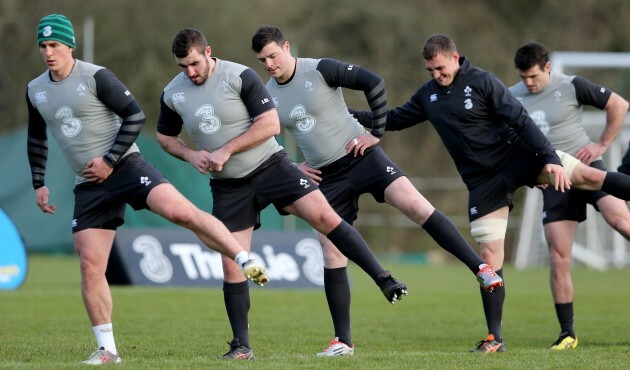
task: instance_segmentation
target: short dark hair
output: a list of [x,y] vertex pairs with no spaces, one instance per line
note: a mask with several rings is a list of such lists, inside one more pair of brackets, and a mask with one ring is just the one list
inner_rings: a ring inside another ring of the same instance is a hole
[[202,32],[198,30],[190,28],[185,28],[178,32],[175,36],[172,42],[172,53],[178,58],[185,58],[189,53],[191,48],[195,48],[201,55],[209,44]]
[[439,54],[452,54],[458,51],[455,44],[448,36],[441,34],[433,34],[425,43],[422,51],[422,55],[425,60],[429,60],[438,55]]
[[536,42],[529,42],[520,47],[516,52],[514,58],[514,64],[517,70],[526,70],[531,68],[537,64],[543,71],[549,59],[548,51],[543,44]]
[[277,27],[270,25],[262,25],[255,33],[252,38],[252,50],[256,53],[260,52],[266,45],[272,42],[276,42],[278,45],[283,46],[286,41],[286,39],[281,29]]

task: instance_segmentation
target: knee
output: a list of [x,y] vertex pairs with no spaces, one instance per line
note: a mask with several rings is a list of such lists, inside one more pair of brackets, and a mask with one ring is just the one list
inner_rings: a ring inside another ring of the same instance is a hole
[[627,217],[621,216],[615,216],[613,219],[609,220],[609,224],[626,239],[630,241],[630,221]]
[[196,214],[200,211],[193,207],[189,207],[178,205],[167,209],[163,217],[176,224],[187,228],[191,228],[194,224],[194,220],[196,219]]
[[222,255],[222,264],[224,275],[224,281],[230,283],[237,283],[243,281],[245,281],[245,277],[243,273],[242,268],[234,261]]
[[336,268],[345,267],[347,264],[347,257],[336,248],[331,242],[322,245],[323,249],[323,253],[324,265],[327,268]]
[[558,248],[551,244],[549,249],[549,253],[550,263],[552,267],[561,267],[570,265],[571,259],[571,253],[570,248],[563,248],[568,250],[568,252],[560,250],[562,248]]
[[96,266],[94,262],[84,257],[80,256],[80,268],[82,275],[86,276],[89,275],[93,274],[96,269]]
[[107,260],[103,261],[99,260],[91,259],[84,257],[80,257],[80,269],[83,282],[89,284],[105,278],[105,273],[107,266]]
[[496,265],[496,263],[494,263],[496,253],[492,250],[488,248],[482,248],[480,251],[480,258],[485,262],[491,264]]
[[[604,182],[606,176],[606,172],[583,164],[580,168],[581,179],[586,190],[600,190]],[[580,185],[578,179],[578,185]]]
[[479,256],[484,262],[489,264],[493,266],[497,270],[503,267],[503,248],[496,248],[498,247],[490,248],[483,248],[483,244],[480,253],[479,251]]
[[327,234],[339,225],[342,221],[341,217],[329,206],[329,207],[324,208],[317,212],[308,220],[312,227],[325,234]]
[[486,263],[492,264],[492,260],[494,256],[494,254],[491,250],[482,248],[480,252],[479,250],[479,257]]
[[429,218],[435,210],[431,205],[418,200],[408,203],[399,209],[411,220],[420,225],[423,225]]

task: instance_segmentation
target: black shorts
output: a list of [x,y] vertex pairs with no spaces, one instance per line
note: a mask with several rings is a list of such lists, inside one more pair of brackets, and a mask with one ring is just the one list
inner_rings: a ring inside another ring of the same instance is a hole
[[298,169],[294,163],[290,160],[285,152],[281,150],[273,155],[253,172],[242,178],[234,179],[211,179],[210,184],[213,200],[213,215],[223,222],[230,231],[234,232],[246,229],[252,226],[257,229],[261,226],[260,219],[260,212],[272,203],[281,215],[288,215],[282,209],[313,191],[319,190],[316,184]]
[[[599,212],[596,202],[608,194],[601,191],[588,191],[577,189],[573,189],[563,192],[557,191],[550,185],[547,189],[543,190],[543,213],[542,215],[543,225],[551,222],[567,220],[581,222],[586,220],[586,208],[587,204],[591,204]],[[591,163],[590,166],[605,171],[607,171],[602,161],[598,160]]]
[[333,208],[344,220],[350,224],[356,219],[359,208],[358,201],[361,194],[370,193],[378,203],[383,203],[385,189],[394,181],[405,174],[385,153],[379,145],[368,148],[364,155],[355,157],[353,152],[320,169],[322,180],[319,186],[326,198]]
[[125,156],[115,167],[111,175],[101,184],[87,182],[79,184],[74,188],[75,200],[72,228],[73,233],[90,228],[110,229],[114,230],[124,223],[125,203],[130,204],[135,210],[148,209],[146,202],[149,192],[157,185],[170,182],[163,175],[138,152]]
[[478,185],[469,190],[469,204],[468,215],[471,222],[494,211],[507,206],[512,210],[513,206],[513,195],[516,190],[523,186],[527,186],[531,187],[535,186],[539,174],[544,167],[544,163],[537,157],[535,153],[523,146],[520,150],[514,151],[501,169],[483,176],[475,178],[473,182]]

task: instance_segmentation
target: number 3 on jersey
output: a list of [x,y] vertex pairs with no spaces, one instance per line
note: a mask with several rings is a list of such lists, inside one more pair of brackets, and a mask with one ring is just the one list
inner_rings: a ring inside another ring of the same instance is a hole
[[309,132],[314,128],[316,124],[316,120],[314,116],[307,113],[305,107],[302,105],[296,105],[290,112],[289,117],[293,119],[297,119],[296,128],[301,132]]
[[62,120],[61,131],[64,136],[69,137],[75,137],[81,131],[82,125],[81,120],[75,117],[72,109],[67,106],[63,106],[55,113],[55,117]]
[[205,134],[214,134],[220,129],[221,125],[221,121],[219,117],[214,114],[214,109],[212,105],[208,104],[204,104],[196,110],[195,115],[196,116],[202,117],[202,121],[199,124],[199,130]]

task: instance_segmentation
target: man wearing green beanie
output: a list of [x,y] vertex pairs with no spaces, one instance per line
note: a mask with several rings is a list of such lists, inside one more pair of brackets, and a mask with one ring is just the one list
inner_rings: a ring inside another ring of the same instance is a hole
[[117,228],[123,224],[126,204],[131,205],[135,210],[148,209],[174,223],[190,229],[210,248],[235,261],[242,270],[246,278],[260,285],[268,281],[263,265],[253,260],[223,224],[213,216],[200,210],[176,190],[161,173],[141,156],[135,141],[146,119],[140,106],[124,84],[109,69],[76,59],[71,55],[76,45],[71,22],[63,15],[53,14],[40,19],[37,35],[38,47],[48,69],[28,84],[27,94],[28,120],[28,139],[27,148],[37,206],[45,213],[55,214],[55,205],[49,203],[49,190],[44,182],[48,150],[47,138],[50,131],[76,175],[74,192],[75,200],[72,224],[73,241],[80,260],[82,296],[99,348],[83,363],[93,365],[121,362],[114,340],[112,324],[112,297],[105,274]]
[[68,46],[73,49],[75,49],[76,45],[73,26],[68,18],[63,15],[57,14],[51,14],[41,19],[38,28],[37,39],[38,45],[43,41],[58,41]]

